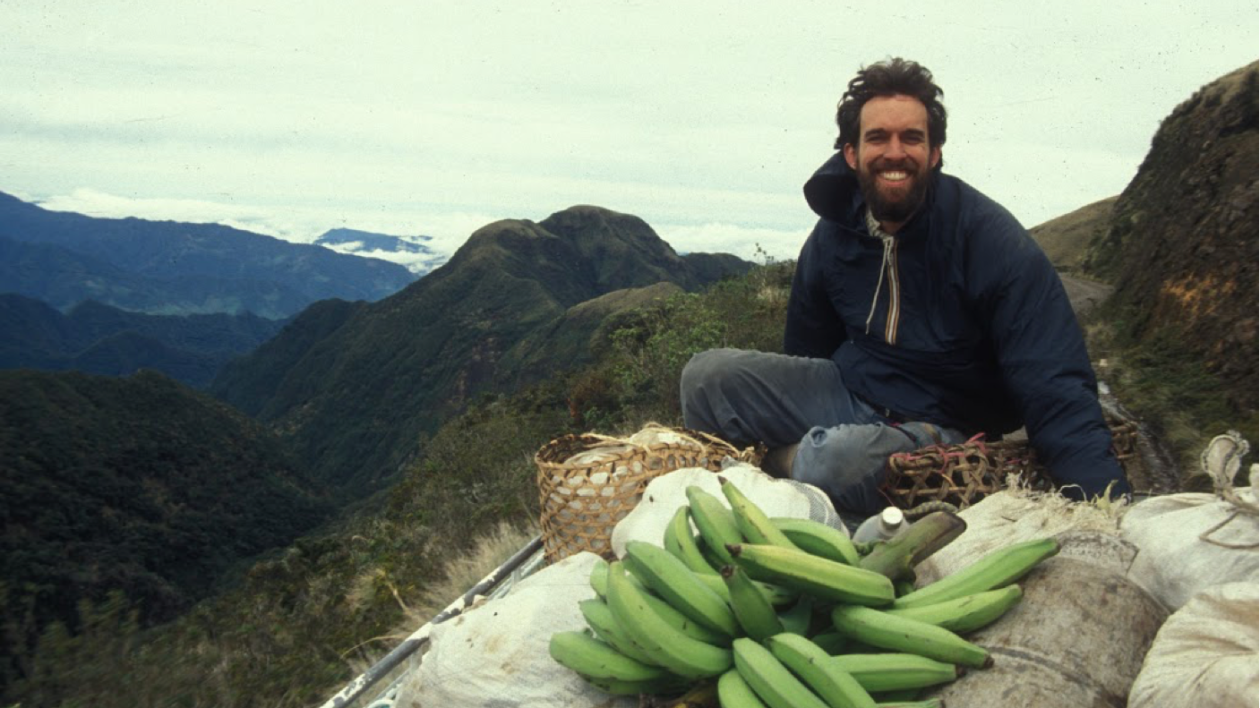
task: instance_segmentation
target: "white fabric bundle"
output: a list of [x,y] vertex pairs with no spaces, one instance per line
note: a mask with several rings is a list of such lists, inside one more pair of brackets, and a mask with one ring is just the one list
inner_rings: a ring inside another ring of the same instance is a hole
[[1128,708],[1164,708],[1172,706],[1192,706],[1196,708],[1238,708],[1260,704],[1260,632],[1257,627],[1260,622],[1260,590],[1255,582],[1245,581],[1219,585],[1198,593],[1166,621],[1147,654],[1141,671],[1135,680],[1129,696]]
[[1129,575],[1174,612],[1198,592],[1219,584],[1241,581],[1260,584],[1260,534],[1258,525],[1254,469],[1250,487],[1235,489],[1233,483],[1249,447],[1245,439],[1232,431],[1212,439],[1200,458],[1203,472],[1213,480],[1217,493],[1185,493],[1154,497],[1135,504],[1124,516],[1121,527],[1123,537],[1140,549]]
[[433,628],[429,652],[399,688],[398,708],[428,708],[440,706],[494,706],[498,708],[589,708],[596,705],[611,708],[634,708],[638,699],[613,697],[589,685],[575,673],[553,661],[547,648],[552,634],[563,630],[581,630],[587,626],[577,603],[595,596],[588,579],[598,556],[584,551],[562,560],[522,580],[506,597],[492,600]]
[[848,533],[826,494],[815,487],[790,480],[774,478],[752,465],[738,463],[727,467],[717,474],[702,468],[684,468],[662,475],[649,482],[638,505],[615,526],[612,535],[612,547],[618,558],[623,555],[627,540],[643,540],[661,546],[665,528],[679,507],[687,504],[686,490],[688,486],[696,485],[718,498],[725,506],[729,504],[720,489],[719,475],[731,482],[770,517],[808,518],[822,522]]

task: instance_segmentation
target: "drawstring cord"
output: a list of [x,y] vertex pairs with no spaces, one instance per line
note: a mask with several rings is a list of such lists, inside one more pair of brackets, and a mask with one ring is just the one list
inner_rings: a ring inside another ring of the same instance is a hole
[[870,325],[877,308],[879,296],[881,292],[885,274],[890,269],[891,253],[894,244],[893,237],[882,230],[878,222],[868,209],[866,213],[866,218],[868,229],[871,235],[880,238],[883,243],[883,255],[876,290],[873,297],[871,306],[865,326],[865,333],[869,334]]

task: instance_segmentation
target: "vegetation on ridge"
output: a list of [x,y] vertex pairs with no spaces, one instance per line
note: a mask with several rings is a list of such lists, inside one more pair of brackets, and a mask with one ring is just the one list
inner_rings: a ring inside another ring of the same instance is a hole
[[[483,391],[507,392],[550,375],[555,360],[525,373],[521,367],[545,352],[530,338],[560,323],[574,345],[560,355],[587,351],[586,338],[599,321],[569,316],[592,300],[616,291],[652,287],[664,281],[694,291],[723,275],[744,272],[751,264],[730,256],[703,254],[679,256],[640,218],[594,207],[572,207],[540,221],[502,220],[479,228],[446,264],[390,298],[360,306],[331,306],[321,302],[298,317],[281,334],[251,354],[225,367],[210,388],[213,394],[273,427],[290,443],[316,479],[351,500],[391,486],[419,451],[418,440],[461,411]],[[559,359],[566,368],[578,362],[568,357]]]
[[598,343],[596,363],[571,375],[556,377],[511,396],[484,396],[424,441],[425,456],[411,464],[397,486],[364,502],[343,520],[253,564],[234,587],[171,624],[146,629],[134,619],[135,603],[118,595],[82,605],[76,630],[57,622],[45,629],[36,649],[23,660],[30,672],[3,697],[27,707],[91,705],[239,706],[307,706],[320,703],[428,618],[420,608],[440,608],[453,598],[433,594],[448,572],[488,534],[503,534],[503,522],[520,536],[536,533],[538,504],[533,454],[550,439],[566,433],[594,430],[614,435],[629,433],[651,420],[678,425],[677,379],[692,352],[719,345],[778,348],[792,263],[761,267],[749,275],[721,282],[703,293],[677,295],[612,322]]

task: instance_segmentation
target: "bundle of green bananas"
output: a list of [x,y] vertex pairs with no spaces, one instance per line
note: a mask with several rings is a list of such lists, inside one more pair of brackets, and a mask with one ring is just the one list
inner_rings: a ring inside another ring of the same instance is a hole
[[680,507],[665,530],[661,545],[631,540],[621,560],[596,563],[590,578],[597,597],[579,603],[588,629],[555,633],[550,640],[550,656],[602,690],[615,695],[714,695],[723,708],[847,708],[939,706],[938,700],[915,700],[923,689],[955,680],[968,668],[986,668],[993,663],[988,651],[961,636],[995,621],[1022,599],[1022,591],[1013,583],[1059,549],[1055,538],[1019,543],[993,552],[965,569],[918,589],[913,588],[913,567],[965,530],[965,522],[947,511],[925,517],[896,538],[867,547],[856,546],[842,531],[807,519],[770,518],[730,481],[722,479],[721,489],[730,507],[697,485],[686,489],[688,504]]

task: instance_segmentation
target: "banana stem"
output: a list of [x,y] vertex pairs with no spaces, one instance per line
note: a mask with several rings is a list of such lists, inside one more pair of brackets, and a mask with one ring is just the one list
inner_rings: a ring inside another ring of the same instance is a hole
[[966,522],[952,512],[942,511],[928,514],[891,540],[879,543],[859,562],[859,567],[884,575],[893,580],[911,577],[914,567],[951,542],[966,530]]

